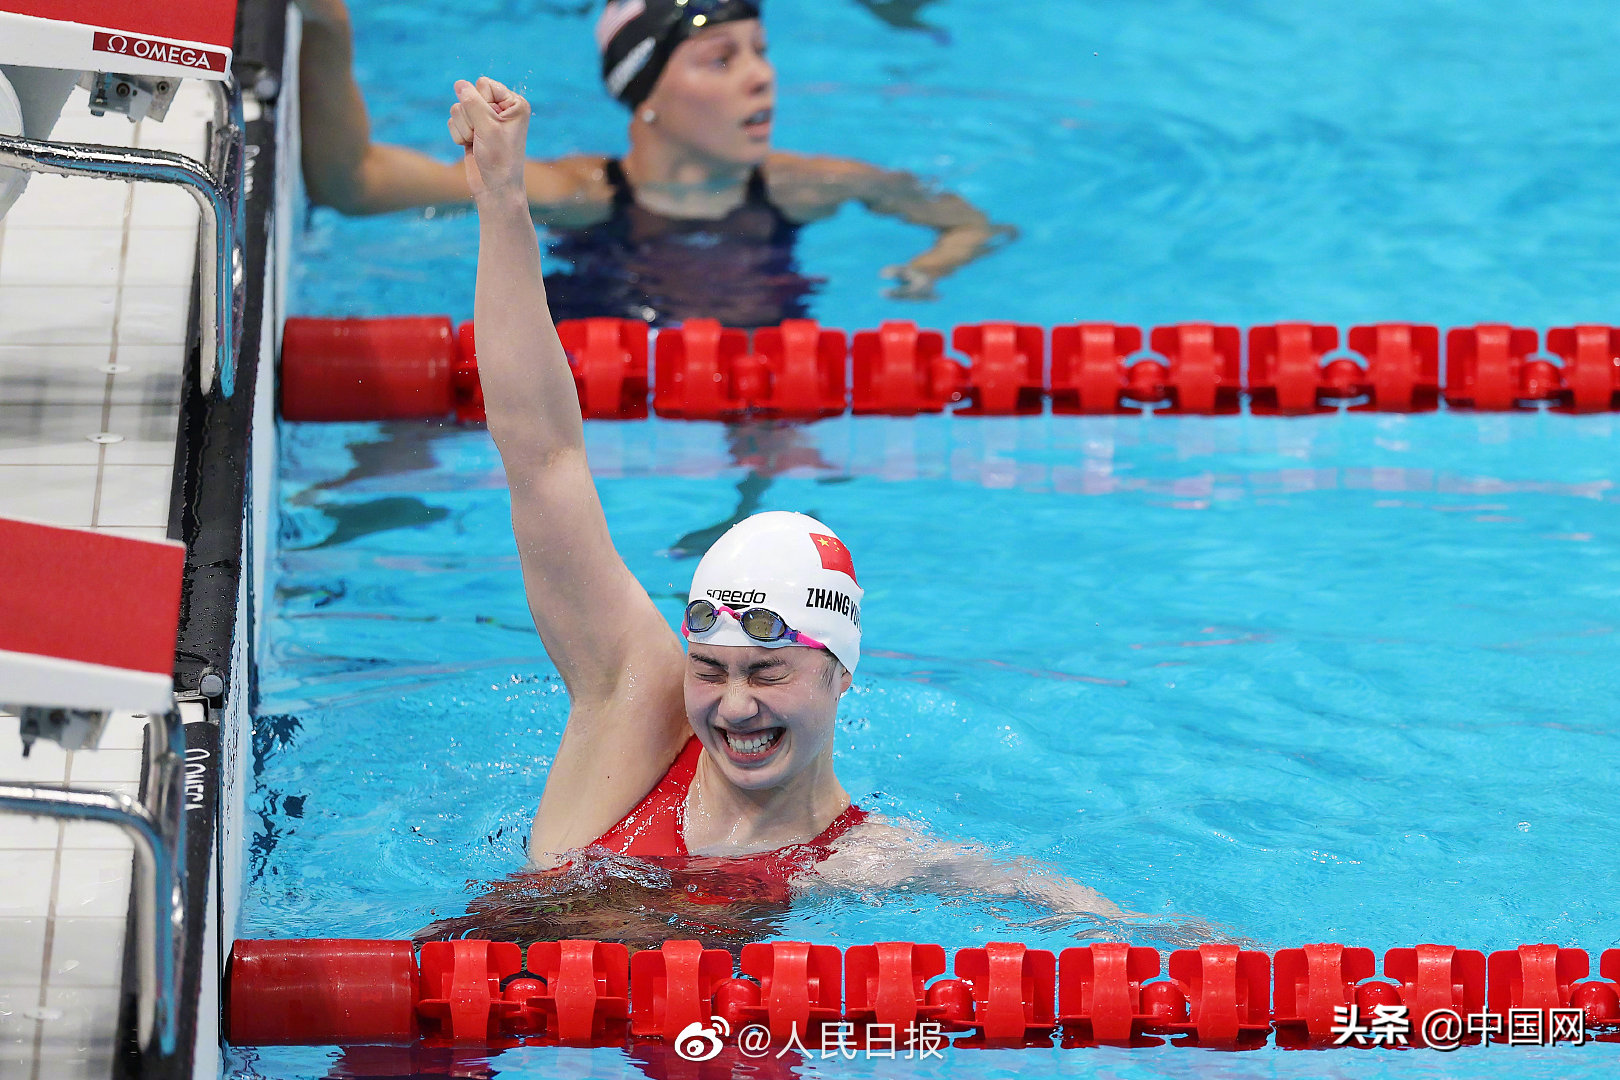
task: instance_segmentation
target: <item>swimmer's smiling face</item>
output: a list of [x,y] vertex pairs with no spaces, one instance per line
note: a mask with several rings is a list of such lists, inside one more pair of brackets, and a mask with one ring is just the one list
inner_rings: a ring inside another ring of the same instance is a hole
[[703,745],[729,781],[741,788],[758,791],[778,787],[799,774],[831,746],[839,698],[851,685],[852,677],[827,652],[801,647],[718,646],[693,643],[689,649],[683,689],[688,719]]
[[656,112],[659,132],[711,159],[735,165],[759,165],[770,151],[775,85],[773,67],[766,58],[765,33],[759,19],[726,22],[697,30],[676,48],[645,104]]

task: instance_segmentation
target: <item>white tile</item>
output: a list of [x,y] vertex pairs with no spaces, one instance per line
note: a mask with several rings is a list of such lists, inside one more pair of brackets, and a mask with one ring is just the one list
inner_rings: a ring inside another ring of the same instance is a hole
[[[46,1040],[41,1042],[39,1080],[110,1080],[114,1063],[114,1042],[110,1039],[100,1039],[89,1049],[79,1049],[68,1043],[59,1044]],[[41,1025],[43,1031],[49,1032],[49,1025]]]
[[0,890],[0,916],[38,918],[46,916],[49,910],[53,872],[57,858],[56,851],[23,850],[19,851],[0,851],[0,879],[7,882],[6,888]]
[[100,402],[59,405],[34,405],[12,404],[0,406],[0,465],[95,465],[100,459],[100,446],[90,438],[103,430],[102,406]]
[[20,733],[20,722],[15,716],[0,717],[0,778],[17,781],[63,783],[66,775],[67,755],[58,744],[48,740],[36,740],[28,756],[23,757]]
[[0,291],[0,344],[110,344],[113,337],[115,291],[104,287],[52,286],[13,286]]
[[13,230],[49,228],[99,228],[118,229],[123,227],[130,186],[128,182],[89,178],[37,174],[32,176],[25,190],[6,217],[8,234]]
[[129,234],[129,242],[124,279],[126,286],[190,285],[192,279],[197,255],[197,239],[193,233],[182,229],[132,229]]
[[98,525],[93,527],[94,531],[126,538],[148,540],[163,540],[168,538],[166,526],[118,526]]
[[0,985],[19,987],[32,987],[36,993],[41,983],[46,925],[47,921],[44,917],[28,918],[0,917]]
[[117,285],[123,251],[123,236],[118,229],[23,229],[8,233],[0,247],[0,287],[15,285]]
[[0,987],[0,1077],[27,1079],[32,1076],[36,1034],[38,1030],[38,1022],[24,1014],[38,1007],[41,990],[37,980],[33,987]]
[[164,150],[185,155],[199,161],[205,159],[208,146],[207,122],[214,114],[213,104],[195,100],[185,101],[177,94],[164,120],[160,122],[148,120],[141,122],[136,132],[136,145],[151,149]]
[[55,850],[61,838],[61,828],[58,820],[47,817],[8,814],[0,815],[0,850],[20,850],[24,849],[45,850]]
[[94,507],[98,468],[94,465],[79,466],[0,466],[0,516],[19,517],[59,525],[85,527],[90,526]]
[[126,921],[123,917],[63,918],[55,921],[48,979],[51,990],[61,987],[106,987],[115,989],[121,985],[122,956]]
[[99,749],[76,752],[70,755],[69,770],[69,783],[78,786],[96,786],[103,782],[138,782],[140,778],[142,750],[136,749]]
[[[129,854],[112,850],[66,849],[61,853],[60,875],[55,914],[59,917],[122,917],[126,912],[129,898],[132,864]],[[0,861],[9,856],[0,855]]]
[[91,143],[126,147],[132,145],[136,126],[127,117],[110,113],[98,118],[88,113],[88,97],[86,93],[76,91],[77,101],[70,99],[50,136],[53,141]]
[[18,345],[0,347],[0,406],[11,404],[101,404],[106,397],[110,375],[106,370],[111,354],[110,345]]
[[138,184],[132,202],[129,226],[132,230],[165,229],[177,229],[196,230],[198,223],[198,205],[195,198],[186,190],[172,184]]
[[133,852],[133,842],[128,833],[116,825],[98,822],[74,822],[63,826],[61,833],[61,850],[95,850]]
[[[100,750],[121,749],[139,750],[143,747],[149,721],[146,714],[118,711],[110,714],[105,721],[98,746]],[[122,531],[143,535],[147,530],[130,529]]]
[[119,990],[112,988],[53,987],[47,987],[44,1009],[35,1009],[41,1022],[42,1037],[40,1042],[41,1076],[63,1077],[87,1075],[82,1069],[105,1060],[109,1068],[116,1038],[119,1003]]
[[172,100],[170,112],[170,116],[190,115],[202,121],[210,120],[215,114],[215,106],[217,99],[217,84],[205,83],[200,80],[188,80],[181,83]]
[[169,509],[172,481],[172,468],[168,465],[109,465],[103,469],[101,492],[96,521],[97,526],[114,526],[163,528],[169,520]]
[[22,1017],[20,1013],[12,1017],[0,1012],[0,1077],[29,1080],[33,1075],[36,1022]]
[[113,374],[112,403],[117,404],[165,404],[178,406],[182,393],[182,378],[185,362],[184,348],[178,344],[149,346],[145,345],[119,344],[116,353],[116,365],[120,370]]
[[191,290],[190,285],[132,286],[125,283],[117,323],[117,339],[121,345],[179,345],[186,342]]
[[189,124],[182,117],[171,117],[158,124],[143,123],[137,137],[140,147],[176,153],[196,161],[206,160],[208,142],[206,134],[199,125]]
[[[143,404],[113,404],[108,412],[107,431],[123,436],[123,441],[106,444],[104,462],[108,465],[171,465],[174,459],[178,424],[178,406],[170,404]],[[151,524],[151,522],[137,521],[128,524]]]
[[[37,1008],[40,1002],[42,986],[40,979],[36,979],[32,988],[19,984],[6,983],[0,984],[0,1020],[9,1015],[20,1017],[21,1012]],[[0,1030],[7,1030],[1,1026]]]

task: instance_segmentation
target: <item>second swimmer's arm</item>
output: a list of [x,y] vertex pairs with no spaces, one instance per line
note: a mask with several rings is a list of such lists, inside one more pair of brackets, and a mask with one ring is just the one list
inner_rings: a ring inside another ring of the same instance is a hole
[[[299,64],[302,162],[306,191],[313,202],[352,215],[377,214],[418,207],[465,205],[472,197],[462,162],[447,163],[408,147],[373,141],[365,101],[353,73],[353,37],[349,14],[341,0],[296,0],[304,20]],[[523,182],[532,218],[546,224],[573,226],[593,223],[604,215],[612,193],[601,174],[601,159],[577,156],[547,161],[526,161]]]
[[897,298],[920,299],[931,297],[933,283],[995,248],[999,242],[1016,237],[1016,228],[991,222],[985,213],[958,195],[930,190],[910,172],[885,170],[856,160],[778,153],[770,159],[771,191],[786,210],[800,220],[808,221],[829,215],[844,201],[855,199],[875,212],[937,230],[934,246],[904,263],[885,268],[883,275],[899,281],[889,294]]
[[931,299],[935,282],[994,249],[998,243],[1017,236],[1015,227],[992,223],[984,212],[956,194],[932,191],[908,172],[876,170],[877,176],[868,178],[857,196],[870,210],[938,230],[934,246],[908,261],[885,268],[882,275],[897,282],[888,295],[902,299]]
[[346,214],[374,214],[418,206],[464,203],[471,197],[461,164],[447,164],[411,149],[372,141],[366,105],[352,71],[353,41],[349,15],[341,0],[296,0],[304,19],[299,60],[302,162],[306,190],[315,204],[330,206]]

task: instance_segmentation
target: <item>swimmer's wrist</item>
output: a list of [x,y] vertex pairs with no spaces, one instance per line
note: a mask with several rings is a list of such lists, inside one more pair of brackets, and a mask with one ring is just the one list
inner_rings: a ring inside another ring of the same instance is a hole
[[524,215],[528,215],[529,206],[526,191],[521,184],[510,184],[495,188],[487,188],[475,195],[474,201],[480,211],[492,211],[521,210]]

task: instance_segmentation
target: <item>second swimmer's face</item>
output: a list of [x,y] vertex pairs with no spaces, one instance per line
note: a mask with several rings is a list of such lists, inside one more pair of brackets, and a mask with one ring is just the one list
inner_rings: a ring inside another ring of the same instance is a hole
[[676,48],[646,103],[657,113],[657,127],[663,134],[686,144],[714,160],[756,166],[769,154],[774,108],[774,69],[766,57],[765,34],[759,19],[726,22],[696,32]]
[[831,744],[839,697],[851,684],[851,675],[823,651],[801,647],[771,648],[693,644],[689,650],[684,685],[685,702],[689,722],[709,753],[732,783],[749,790],[773,789],[799,774]]

